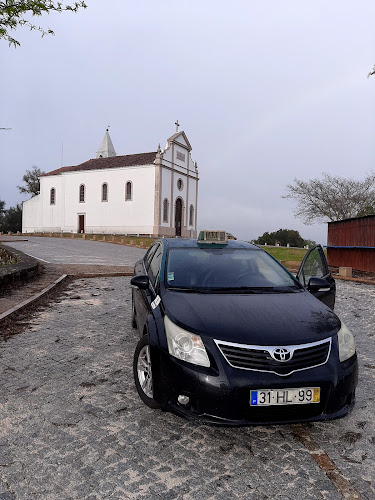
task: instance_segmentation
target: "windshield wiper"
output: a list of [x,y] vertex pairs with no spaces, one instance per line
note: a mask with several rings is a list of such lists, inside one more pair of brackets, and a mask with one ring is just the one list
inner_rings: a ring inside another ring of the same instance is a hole
[[173,291],[178,291],[192,293],[211,293],[213,289],[209,288],[201,288],[181,287],[169,287],[166,289]]
[[227,292],[248,293],[256,294],[259,293],[292,293],[298,289],[294,286],[288,287],[290,286],[282,287],[255,287],[241,286],[239,287],[224,287],[212,288],[212,293],[218,292],[219,293]]
[[284,293],[293,293],[299,289],[293,286],[277,287],[258,287],[239,286],[235,287],[215,287],[209,288],[175,287],[168,287],[168,290],[175,291],[191,293],[229,293],[260,294],[273,293],[271,294]]

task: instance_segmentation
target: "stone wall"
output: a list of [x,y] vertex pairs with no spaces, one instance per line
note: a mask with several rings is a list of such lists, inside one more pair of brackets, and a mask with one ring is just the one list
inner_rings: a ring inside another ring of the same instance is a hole
[[35,259],[17,250],[11,249],[0,244],[0,248],[4,250],[8,253],[16,257],[17,257],[18,262],[0,267],[0,296],[5,293],[8,287],[33,279],[36,276],[42,272],[42,265]]

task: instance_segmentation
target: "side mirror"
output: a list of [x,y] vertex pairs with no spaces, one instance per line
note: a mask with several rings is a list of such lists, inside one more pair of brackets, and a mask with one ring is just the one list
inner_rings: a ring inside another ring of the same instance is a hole
[[142,290],[146,290],[149,289],[149,277],[146,275],[137,275],[139,276],[134,276],[131,280],[131,285],[135,286]]
[[311,277],[309,280],[307,288],[309,292],[318,292],[316,291],[326,292],[330,291],[330,285],[328,281],[322,278],[316,277]]

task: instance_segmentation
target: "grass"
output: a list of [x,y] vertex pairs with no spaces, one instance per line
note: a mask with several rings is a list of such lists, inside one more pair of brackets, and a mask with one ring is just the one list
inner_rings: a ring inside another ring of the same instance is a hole
[[286,261],[301,262],[303,258],[307,251],[306,249],[292,248],[280,247],[260,246],[270,254],[280,261]]
[[11,254],[4,249],[0,249],[0,267],[5,267],[5,266],[14,264],[20,261],[20,258]]

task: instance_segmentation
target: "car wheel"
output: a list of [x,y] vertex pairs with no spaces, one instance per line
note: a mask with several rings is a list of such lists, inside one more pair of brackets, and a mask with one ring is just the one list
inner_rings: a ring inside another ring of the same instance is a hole
[[148,335],[144,335],[138,343],[134,354],[133,367],[134,378],[137,391],[140,397],[145,404],[151,408],[156,409],[162,407],[153,398],[153,385],[151,361]]
[[135,310],[134,301],[132,298],[132,326],[133,328],[137,328],[137,324],[135,314]]

